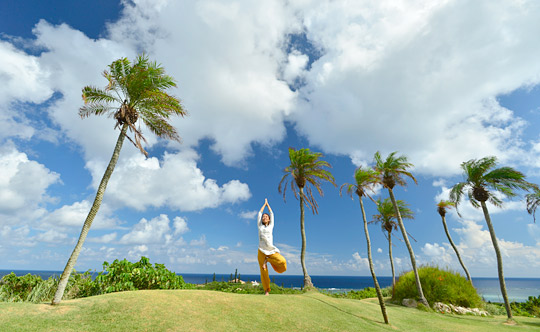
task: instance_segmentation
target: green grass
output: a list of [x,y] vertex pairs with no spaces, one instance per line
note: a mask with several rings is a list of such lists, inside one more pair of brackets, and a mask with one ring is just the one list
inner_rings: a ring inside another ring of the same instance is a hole
[[250,294],[239,294],[200,290],[147,290],[115,293],[66,301],[55,307],[45,304],[19,303],[0,303],[0,331],[360,331],[491,331],[540,331],[540,318],[516,317],[517,325],[511,326],[505,325],[506,320],[504,316],[485,318],[470,316],[456,316],[439,314],[388,304],[388,313],[391,325],[384,325],[376,299],[356,300],[334,298],[315,292],[294,295],[286,294],[273,294],[269,296]]

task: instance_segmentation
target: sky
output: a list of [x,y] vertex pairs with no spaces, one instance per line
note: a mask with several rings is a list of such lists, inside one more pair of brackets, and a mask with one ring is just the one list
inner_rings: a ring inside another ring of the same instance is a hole
[[[134,262],[144,255],[178,273],[225,273],[258,274],[256,214],[267,198],[275,214],[274,242],[288,261],[287,274],[302,275],[299,203],[289,190],[284,200],[277,187],[289,163],[288,148],[310,148],[330,163],[338,187],[323,184],[324,197],[316,196],[320,213],[306,212],[307,268],[311,275],[368,275],[367,250],[358,199],[339,195],[339,185],[353,181],[353,171],[360,165],[372,165],[376,150],[385,156],[394,151],[407,156],[418,183],[395,189],[396,198],[406,201],[415,213],[415,219],[404,221],[418,262],[461,270],[446,236],[435,204],[448,196],[451,186],[463,180],[459,164],[470,159],[496,155],[500,166],[510,166],[525,173],[529,181],[540,184],[540,43],[540,3],[536,1],[394,0],[373,1],[317,0],[235,1],[109,0],[40,2],[23,0],[0,2],[0,248],[0,269],[31,270],[62,270],[76,242],[119,133],[112,118],[100,117],[80,118],[81,90],[86,85],[107,86],[101,74],[114,60],[124,57],[131,59],[144,52],[178,82],[178,86],[168,92],[180,98],[189,116],[170,120],[182,138],[182,143],[159,140],[143,127],[149,155],[147,159],[127,140],[75,269],[101,271],[103,262],[126,258]],[[488,206],[502,252],[506,277],[540,277],[540,225],[527,213],[523,199],[506,200],[503,208]],[[497,277],[496,257],[482,213],[465,201],[460,204],[461,217],[452,211],[446,216],[450,233],[473,277]],[[379,225],[369,225],[376,274],[391,276],[387,241]],[[399,233],[395,234],[393,251],[397,274],[411,269],[409,255]],[[374,203],[364,201],[369,221],[376,212]],[[388,193],[380,189],[375,196],[385,199]]]

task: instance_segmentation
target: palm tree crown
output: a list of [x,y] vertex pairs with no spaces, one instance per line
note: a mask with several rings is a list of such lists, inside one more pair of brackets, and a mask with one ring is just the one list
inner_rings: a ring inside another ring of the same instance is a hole
[[[336,186],[334,177],[326,168],[332,167],[328,162],[319,159],[324,155],[321,153],[313,152],[306,148],[297,150],[293,148],[289,148],[289,156],[291,164],[284,169],[284,174],[278,186],[278,191],[283,194],[285,200],[286,189],[289,183],[294,194],[295,198],[299,199],[299,195],[303,195],[306,205],[309,205],[314,213],[318,213],[317,209],[318,205],[313,196],[313,192],[311,186],[315,188],[322,197],[323,193],[321,187],[322,181],[327,181]],[[305,194],[298,190],[301,188],[305,188]]]
[[492,192],[499,192],[504,196],[509,198],[517,196],[515,189],[528,190],[535,187],[535,185],[526,181],[524,174],[510,167],[503,167],[495,168],[497,164],[497,158],[493,156],[477,159],[472,159],[461,164],[464,174],[465,181],[457,183],[452,189],[450,193],[450,200],[456,204],[456,209],[465,193],[472,205],[476,208],[480,207],[479,202],[489,202],[495,206],[501,207],[503,203],[502,199]]
[[456,206],[455,202],[454,202],[447,200],[441,200],[437,205],[437,210],[439,214],[443,217],[446,215],[448,209],[452,208]]
[[[390,199],[386,198],[383,202],[380,198],[376,200],[378,214],[373,215],[373,220],[369,223],[380,223],[382,229],[389,233],[397,230],[398,226],[396,222],[396,216],[394,207]],[[403,219],[414,219],[414,214],[412,210],[410,210],[407,203],[401,200],[397,200],[396,203],[397,203],[400,214]]]
[[372,200],[373,200],[369,194],[369,191],[374,192],[375,186],[379,184],[379,173],[374,170],[370,168],[365,168],[361,166],[356,169],[354,174],[355,182],[354,184],[347,183],[343,184],[340,188],[340,195],[345,187],[347,193],[352,199],[354,193],[361,197],[366,196]]
[[403,155],[396,157],[397,151],[393,152],[384,160],[382,158],[380,152],[377,151],[374,156],[375,164],[374,169],[379,172],[382,176],[382,183],[385,188],[393,189],[396,184],[401,186],[405,186],[406,184],[404,177],[409,177],[416,183],[418,182],[413,175],[406,170],[414,166],[407,161],[407,157]]
[[164,69],[155,62],[150,62],[147,56],[139,55],[133,64],[126,58],[116,60],[102,74],[108,81],[108,85],[103,89],[93,86],[84,86],[82,96],[85,104],[79,109],[79,115],[83,118],[93,115],[107,115],[116,119],[116,127],[122,127],[125,123],[134,134],[135,141],[127,137],[143,154],[148,155],[141,144],[141,140],[146,141],[139,128],[134,125],[140,118],[150,131],[159,137],[180,141],[180,138],[176,130],[168,121],[170,115],[176,115],[185,116],[187,113],[183,108],[177,98],[168,94],[164,90],[176,86],[174,79],[164,73]]
[[527,211],[529,214],[533,215],[533,219],[535,223],[535,213],[537,209],[540,205],[540,190],[536,188],[533,193],[528,194],[526,195]]

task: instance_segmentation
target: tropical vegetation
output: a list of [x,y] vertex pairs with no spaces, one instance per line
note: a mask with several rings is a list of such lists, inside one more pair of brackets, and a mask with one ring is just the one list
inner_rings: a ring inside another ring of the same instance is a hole
[[[394,207],[390,199],[386,198],[383,202],[380,198],[376,201],[377,211],[380,213],[373,215],[373,219],[369,223],[379,223],[384,234],[388,241],[388,249],[391,269],[392,277],[392,288],[394,288],[396,283],[395,271],[392,250],[392,233],[398,230],[398,225],[396,221],[397,217],[395,213]],[[409,209],[408,204],[401,200],[397,200],[396,203],[402,219],[414,219],[414,213]]]
[[374,269],[371,248],[371,243],[368,228],[368,224],[362,198],[366,196],[373,200],[369,194],[369,192],[373,192],[375,187],[379,182],[379,175],[375,170],[368,168],[358,167],[354,172],[355,183],[351,184],[347,183],[343,184],[340,189],[340,193],[345,187],[348,194],[353,198],[353,193],[357,195],[358,197],[363,220],[364,232],[366,239],[368,258],[370,272],[372,276],[376,292],[383,317],[386,324],[389,324],[386,308],[381,290]]
[[[446,269],[442,269],[436,266],[420,266],[418,271],[426,299],[430,303],[440,302],[470,308],[483,308],[484,304],[481,297],[478,295],[477,291],[469,281],[457,272]],[[397,282],[392,300],[397,303],[402,303],[403,299],[416,297],[415,277],[413,272],[409,271],[402,274]]]
[[535,185],[526,181],[524,174],[510,167],[497,167],[497,158],[493,156],[477,159],[472,159],[461,164],[463,172],[464,181],[460,182],[453,186],[450,193],[450,198],[457,206],[462,202],[462,198],[466,196],[473,207],[477,208],[481,207],[489,231],[496,256],[499,281],[502,296],[504,301],[508,319],[512,319],[512,312],[508,298],[504,276],[502,257],[493,225],[491,220],[486,202],[488,202],[497,207],[501,207],[503,203],[501,196],[511,198],[517,196],[516,190],[527,190],[536,189]]
[[284,174],[278,186],[278,191],[283,194],[284,201],[286,194],[286,190],[289,185],[296,199],[298,199],[300,204],[300,219],[302,244],[301,251],[301,262],[304,278],[304,288],[312,288],[313,284],[307,270],[305,262],[306,241],[305,228],[305,219],[304,206],[310,207],[314,215],[318,213],[318,206],[313,194],[314,189],[323,197],[323,191],[321,187],[323,182],[330,182],[335,186],[335,180],[331,172],[326,169],[332,167],[327,161],[321,160],[324,154],[317,152],[313,152],[306,148],[297,150],[293,148],[289,148],[289,153],[290,165],[284,169]]
[[402,186],[406,185],[405,177],[412,179],[417,184],[417,180],[408,170],[413,166],[404,155],[396,156],[397,152],[393,152],[388,155],[386,159],[383,159],[379,152],[376,152],[374,157],[375,163],[374,169],[379,172],[381,184],[388,190],[389,196],[394,207],[395,215],[405,243],[409,253],[412,267],[415,277],[416,286],[420,302],[427,307],[430,306],[423,293],[421,282],[417,269],[415,254],[408,238],[408,235],[405,227],[394,195],[393,190],[396,185]]
[[[123,143],[126,136],[144,155],[148,155],[142,145],[141,141],[146,141],[140,129],[140,121],[152,132],[159,137],[180,141],[180,138],[175,128],[168,122],[171,115],[185,116],[186,112],[177,98],[168,94],[165,90],[176,86],[174,79],[166,74],[163,68],[155,62],[151,62],[146,55],[139,55],[132,64],[126,57],[115,61],[102,73],[108,83],[104,89],[88,85],[81,90],[84,104],[79,111],[79,115],[83,118],[93,115],[106,115],[115,119],[116,126],[120,131],[112,156],[100,183],[92,206],[84,223],[77,243],[62,273],[52,304],[60,304],[71,273],[76,262],[93,221],[99,210],[109,180],[117,163]],[[128,130],[133,133],[134,139],[129,137]]]
[[448,209],[457,206],[454,202],[446,200],[441,200],[437,205],[437,210],[442,220],[444,230],[447,237],[458,259],[458,260],[464,271],[468,280],[472,283],[472,279],[470,275],[468,270],[465,265],[457,248],[452,239],[448,229],[445,217]]

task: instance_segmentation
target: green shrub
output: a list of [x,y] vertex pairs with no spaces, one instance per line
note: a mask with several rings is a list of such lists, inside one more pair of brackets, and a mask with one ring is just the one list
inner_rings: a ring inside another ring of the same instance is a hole
[[484,308],[489,314],[493,316],[498,315],[506,315],[507,313],[505,308],[503,304],[498,303],[494,303],[488,302],[489,303],[485,303],[485,307]]
[[[256,286],[249,282],[243,284],[239,283],[229,282],[221,282],[213,281],[213,282],[202,285],[199,289],[219,291],[226,292],[234,293],[251,294],[264,294],[264,290],[260,284]],[[272,294],[300,294],[304,291],[297,289],[288,288],[280,287],[274,283],[270,284]]]
[[516,302],[511,302],[511,308],[513,312],[517,315],[533,317],[540,317],[540,296],[536,297],[532,296],[529,296],[527,301],[522,303]]
[[37,285],[43,281],[41,277],[29,274],[22,276],[17,276],[12,272],[9,274],[4,276],[0,281],[0,301],[11,302],[19,302],[28,301],[28,298],[31,293],[33,288]]
[[[132,263],[125,259],[121,261],[116,260],[111,264],[104,262],[104,270],[93,280],[89,271],[82,274],[73,271],[68,281],[63,299],[69,299],[85,297],[120,291],[144,289],[177,289],[194,288],[194,285],[185,283],[183,277],[167,270],[163,264],[150,264],[149,259],[142,256],[140,262]],[[7,302],[31,302],[38,303],[51,301],[57,289],[59,278],[55,276],[43,281],[40,276],[34,275],[16,276],[13,272],[0,280],[0,301]]]
[[[421,266],[418,270],[423,292],[425,297],[429,303],[439,302],[472,308],[476,307],[480,308],[483,307],[483,302],[476,290],[466,278],[456,272],[448,270],[444,270],[434,266]],[[395,286],[395,293],[392,300],[396,302],[401,303],[404,298],[418,299],[418,295],[413,270],[401,275]]]
[[122,291],[149,289],[180,289],[191,288],[193,287],[185,283],[182,276],[176,274],[166,269],[164,265],[156,263],[153,267],[147,257],[141,257],[140,262],[132,263],[126,260],[116,260],[112,263],[104,262],[103,265],[104,271],[99,273],[95,280],[97,287],[101,292],[106,293]]
[[[332,297],[341,298],[356,299],[358,300],[377,297],[376,289],[372,287],[367,287],[360,290],[350,290],[349,292],[339,293],[324,293],[327,295]],[[390,297],[392,292],[391,287],[381,288],[382,297]]]

